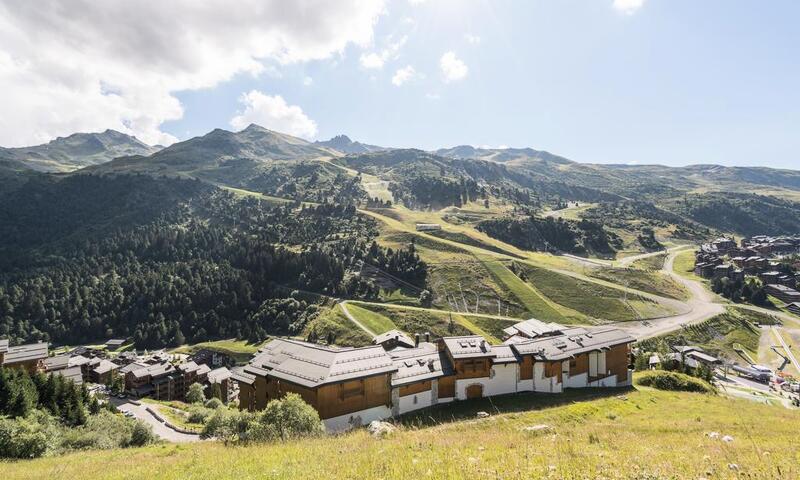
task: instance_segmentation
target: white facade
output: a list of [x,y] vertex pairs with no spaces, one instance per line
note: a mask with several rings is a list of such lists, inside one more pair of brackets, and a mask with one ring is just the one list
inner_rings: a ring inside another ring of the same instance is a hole
[[518,363],[507,363],[505,364],[497,364],[492,366],[490,377],[483,377],[468,379],[457,379],[455,383],[456,399],[463,400],[467,398],[466,392],[467,388],[473,385],[481,385],[483,389],[483,397],[514,393],[518,391],[517,387],[518,379]]
[[432,391],[429,390],[418,393],[399,397],[399,414],[403,414],[409,412],[423,408],[429,407],[435,404]]
[[385,406],[380,406],[344,415],[330,418],[323,421],[326,431],[330,433],[337,433],[346,431],[355,428],[366,425],[375,420],[380,420],[392,417],[392,410]]

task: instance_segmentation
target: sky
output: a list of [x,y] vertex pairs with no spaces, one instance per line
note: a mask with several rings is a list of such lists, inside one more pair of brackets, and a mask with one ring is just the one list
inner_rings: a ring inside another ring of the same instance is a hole
[[795,0],[367,0],[238,0],[154,0],[94,2],[90,0],[0,0],[0,146],[32,145],[79,131],[121,130],[152,144],[167,145],[221,128],[238,131],[251,123],[311,140],[324,140],[340,133],[373,145],[430,149],[466,144],[491,147],[533,147],[587,163],[665,164],[675,166],[701,163],[800,168],[800,3]]

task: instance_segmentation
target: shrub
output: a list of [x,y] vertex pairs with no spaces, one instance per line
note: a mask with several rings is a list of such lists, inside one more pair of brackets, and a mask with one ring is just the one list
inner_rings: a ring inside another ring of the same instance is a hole
[[284,398],[270,401],[259,420],[263,429],[262,433],[268,439],[285,439],[317,435],[324,432],[324,427],[316,410],[308,404],[304,402],[300,396],[290,392]]
[[210,409],[215,410],[225,405],[223,403],[219,398],[211,398],[205,402],[204,407]]
[[185,398],[187,403],[202,403],[205,399],[204,390],[202,385],[198,383],[194,383],[190,385],[189,389],[186,394]]
[[253,431],[256,424],[256,417],[254,413],[226,408],[217,408],[213,413],[205,422],[201,436],[204,438],[216,438],[226,442],[250,440],[253,436]]
[[712,385],[705,381],[685,374],[671,371],[655,370],[642,373],[636,380],[638,384],[663,390],[695,392],[704,393],[716,393],[716,389]]
[[208,418],[212,415],[213,411],[210,409],[200,405],[193,405],[189,408],[188,413],[187,420],[189,423],[204,424]]
[[45,454],[48,448],[48,435],[45,428],[34,419],[21,418],[13,419],[5,417],[0,417],[0,458],[13,458],[18,459],[39,457]]

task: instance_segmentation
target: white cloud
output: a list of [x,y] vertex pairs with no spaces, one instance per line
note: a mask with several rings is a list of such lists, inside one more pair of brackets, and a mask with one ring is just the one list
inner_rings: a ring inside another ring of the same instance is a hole
[[151,144],[172,142],[176,139],[160,130],[163,122],[180,118],[184,112],[175,92],[213,87],[239,74],[274,74],[275,65],[330,58],[344,51],[347,44],[370,45],[376,20],[384,11],[384,0],[343,0],[335,2],[324,0],[241,0],[233,9],[227,0],[194,1],[120,0],[107,2],[43,0],[32,2],[0,0],[0,134],[0,145],[17,146],[38,143],[77,131],[99,131],[112,128],[130,133]]
[[413,66],[409,65],[404,67],[397,70],[392,78],[392,83],[396,86],[401,86],[411,80],[415,78],[419,77],[419,75],[416,71]]
[[614,0],[613,5],[614,8],[623,13],[630,15],[634,13],[640,9],[643,5],[645,0]]
[[408,39],[408,35],[406,35],[395,41],[392,40],[391,35],[387,40],[387,44],[385,48],[377,52],[364,53],[360,56],[359,61],[362,67],[366,69],[381,69],[388,60],[397,58],[400,49],[404,46]]
[[362,54],[359,59],[362,67],[368,69],[379,69],[383,67],[385,60],[383,56],[373,52],[372,53]]
[[480,36],[469,34],[465,34],[464,37],[466,41],[470,44],[475,45],[480,44],[482,40]]
[[437,93],[426,93],[426,98],[433,101],[437,101],[441,99],[441,96]]
[[244,105],[244,109],[231,119],[230,123],[233,128],[241,130],[253,123],[278,132],[313,140],[317,132],[317,124],[305,114],[299,106],[287,104],[285,100],[279,95],[271,96],[257,90],[252,90],[241,95],[239,101]]
[[305,76],[303,80],[303,85],[306,86],[311,86],[313,83],[313,78],[309,76]]
[[440,62],[440,66],[444,80],[447,83],[461,80],[467,76],[468,68],[465,63],[456,56],[454,52],[450,51],[442,55]]

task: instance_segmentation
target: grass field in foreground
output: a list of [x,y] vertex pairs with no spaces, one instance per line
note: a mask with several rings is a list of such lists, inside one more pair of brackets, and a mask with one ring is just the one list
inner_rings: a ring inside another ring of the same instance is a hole
[[[382,439],[373,438],[364,430],[333,437],[234,448],[217,442],[177,445],[163,445],[127,450],[96,451],[0,465],[4,480],[43,478],[99,479],[307,479],[510,478],[597,479],[798,478],[800,474],[796,427],[800,421],[800,412],[721,396],[660,391],[639,387],[639,391],[569,391],[562,395],[524,394],[458,403],[434,411],[431,420],[420,417],[419,428],[413,418],[392,435]],[[493,414],[487,419],[475,420],[475,412],[483,410]],[[730,443],[707,435],[712,432],[733,437]]]

